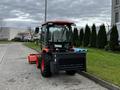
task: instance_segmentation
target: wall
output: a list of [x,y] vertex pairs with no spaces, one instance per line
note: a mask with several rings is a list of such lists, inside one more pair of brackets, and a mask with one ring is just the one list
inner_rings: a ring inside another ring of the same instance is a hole
[[10,31],[8,27],[0,27],[0,40],[8,40],[10,36]]

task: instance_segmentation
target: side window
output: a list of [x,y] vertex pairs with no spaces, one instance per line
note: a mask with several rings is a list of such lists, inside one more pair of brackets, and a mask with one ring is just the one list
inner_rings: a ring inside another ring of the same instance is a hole
[[118,5],[119,4],[119,0],[115,0],[115,4]]
[[42,37],[41,38],[44,43],[46,40],[47,29],[46,26],[43,26],[41,31],[41,35]]
[[116,12],[115,15],[115,21],[116,23],[119,22],[119,12]]

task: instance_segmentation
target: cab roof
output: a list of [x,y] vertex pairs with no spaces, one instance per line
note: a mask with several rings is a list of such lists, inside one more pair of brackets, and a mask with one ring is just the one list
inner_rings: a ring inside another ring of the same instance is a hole
[[70,25],[75,23],[68,21],[48,21],[45,23],[41,25],[44,25],[49,24],[49,23],[61,25]]

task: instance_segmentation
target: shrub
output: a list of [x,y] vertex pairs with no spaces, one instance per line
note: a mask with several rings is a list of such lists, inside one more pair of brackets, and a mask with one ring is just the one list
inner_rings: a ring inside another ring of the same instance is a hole
[[22,39],[17,37],[15,37],[15,38],[10,41],[13,41],[18,42],[22,42]]

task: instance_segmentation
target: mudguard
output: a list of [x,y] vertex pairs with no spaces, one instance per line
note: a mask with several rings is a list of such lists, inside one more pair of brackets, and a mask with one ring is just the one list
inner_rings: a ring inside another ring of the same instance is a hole
[[34,63],[35,65],[36,61],[38,61],[38,58],[40,54],[31,54],[29,55],[28,56],[28,61],[30,64]]

